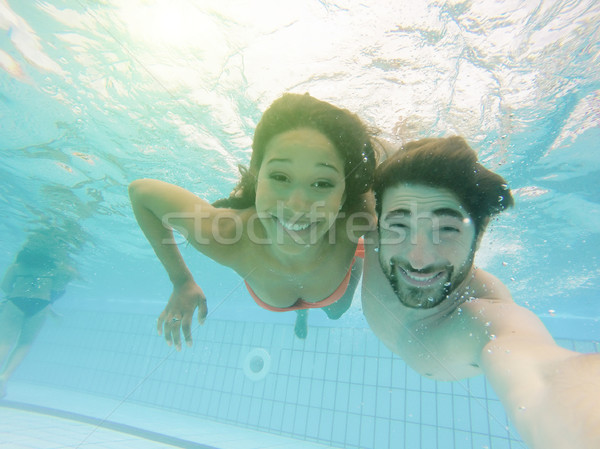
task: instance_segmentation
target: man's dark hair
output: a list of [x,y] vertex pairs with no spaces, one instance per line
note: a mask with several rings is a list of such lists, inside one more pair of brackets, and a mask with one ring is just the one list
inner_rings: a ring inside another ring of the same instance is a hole
[[474,222],[477,234],[484,230],[489,218],[505,209],[514,205],[514,200],[505,180],[499,175],[482,166],[478,161],[477,154],[462,137],[454,136],[446,138],[428,138],[408,143],[379,166],[376,171],[374,187],[377,216],[381,215],[383,196],[386,189],[401,184],[421,185],[445,189],[454,194]]

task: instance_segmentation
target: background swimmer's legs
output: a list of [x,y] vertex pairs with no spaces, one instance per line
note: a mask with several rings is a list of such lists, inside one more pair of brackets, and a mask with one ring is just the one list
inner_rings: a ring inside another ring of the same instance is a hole
[[[2,368],[0,376],[0,398],[6,394],[6,383],[23,360],[29,351],[44,323],[48,313],[48,307],[28,318],[23,320],[22,315],[19,311],[21,318],[17,320],[20,325],[20,329],[15,329],[18,334],[18,338],[15,346],[8,356],[5,366]],[[0,354],[3,360],[9,352],[14,340],[15,333],[13,329],[12,339],[0,342]],[[2,329],[4,338],[4,327]]]
[[337,320],[350,308],[357,286],[362,274],[363,264],[363,259],[357,258],[356,259],[352,267],[351,276],[347,289],[343,296],[337,301],[329,306],[321,308],[331,320]]
[[9,353],[19,337],[22,324],[24,319],[24,315],[19,308],[9,301],[6,301],[0,304],[0,374],[2,371],[2,367]]
[[[363,264],[363,259],[357,258],[352,266],[351,277],[345,293],[340,299],[331,305],[323,308],[322,309],[330,319],[337,320],[350,308],[357,286],[362,274]],[[301,339],[305,339],[308,332],[308,327],[307,323],[308,319],[308,309],[296,310],[296,318],[294,330],[296,336]]]
[[301,339],[305,339],[307,335],[308,331],[307,324],[308,313],[308,309],[296,310],[296,318],[294,330],[296,336]]

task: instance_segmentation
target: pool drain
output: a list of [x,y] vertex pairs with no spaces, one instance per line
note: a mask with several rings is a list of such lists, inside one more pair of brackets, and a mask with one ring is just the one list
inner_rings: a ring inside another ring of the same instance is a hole
[[271,361],[270,355],[264,348],[254,348],[249,352],[245,358],[243,365],[244,374],[249,380],[256,381],[262,380],[270,371]]

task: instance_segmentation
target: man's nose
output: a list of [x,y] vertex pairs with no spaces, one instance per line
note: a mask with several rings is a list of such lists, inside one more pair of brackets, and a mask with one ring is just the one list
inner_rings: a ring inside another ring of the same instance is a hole
[[435,246],[430,236],[423,232],[419,232],[412,235],[411,238],[409,249],[407,257],[411,267],[417,270],[423,269],[435,262]]

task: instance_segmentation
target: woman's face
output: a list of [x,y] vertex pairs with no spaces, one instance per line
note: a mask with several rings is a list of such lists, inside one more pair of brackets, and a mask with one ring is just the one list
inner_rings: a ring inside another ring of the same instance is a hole
[[291,248],[300,245],[304,246],[317,243],[324,237],[335,221],[345,198],[345,183],[344,162],[329,139],[319,132],[309,128],[301,128],[284,132],[273,137],[265,148],[265,154],[257,178],[256,201],[256,210],[270,240],[275,244]]

